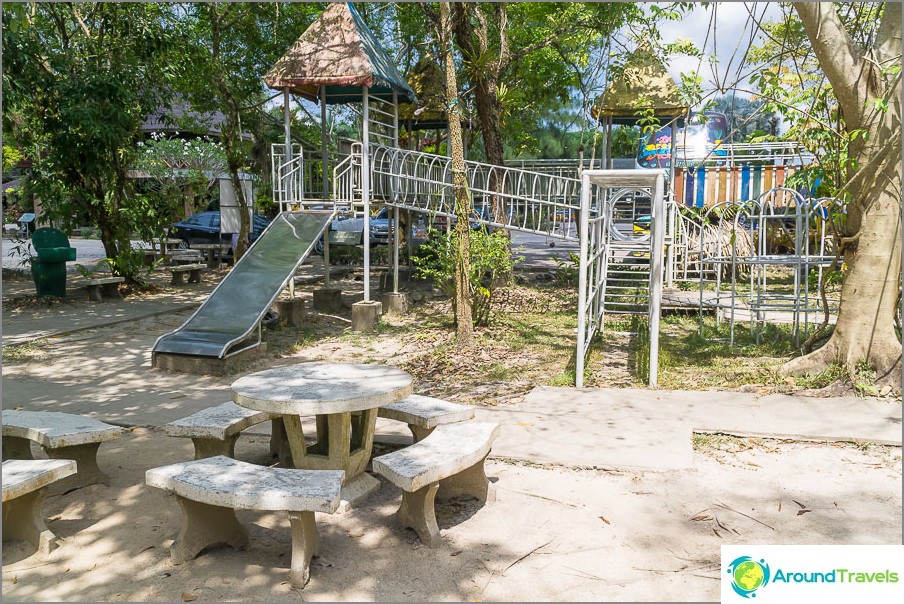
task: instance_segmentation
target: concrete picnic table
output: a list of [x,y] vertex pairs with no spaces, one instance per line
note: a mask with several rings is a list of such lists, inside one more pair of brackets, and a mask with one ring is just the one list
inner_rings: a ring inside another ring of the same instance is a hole
[[153,250],[156,249],[159,243],[161,256],[167,256],[167,246],[176,247],[183,245],[183,240],[176,238],[164,238],[162,239],[153,239],[149,242]]
[[[218,268],[223,252],[229,249],[229,246],[225,244],[213,243],[204,243],[200,244],[191,244],[189,248],[207,252],[207,264],[208,268]],[[215,252],[219,251],[219,253],[215,258]]]
[[[302,469],[329,470],[346,470],[341,499],[353,506],[379,487],[379,481],[364,472],[371,455],[378,407],[404,399],[412,393],[412,378],[408,373],[394,368],[377,365],[319,362],[312,362],[266,370],[240,378],[232,384],[233,401],[249,409],[282,415],[294,465]],[[309,447],[305,444],[301,416],[316,416],[317,442]]]

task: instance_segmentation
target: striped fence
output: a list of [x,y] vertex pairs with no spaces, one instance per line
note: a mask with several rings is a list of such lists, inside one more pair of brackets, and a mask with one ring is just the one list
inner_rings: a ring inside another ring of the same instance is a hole
[[783,187],[787,179],[798,169],[794,166],[778,165],[730,166],[675,167],[675,194],[677,204],[692,207],[711,207],[719,203],[730,201],[742,201],[756,198],[763,192],[776,187]]

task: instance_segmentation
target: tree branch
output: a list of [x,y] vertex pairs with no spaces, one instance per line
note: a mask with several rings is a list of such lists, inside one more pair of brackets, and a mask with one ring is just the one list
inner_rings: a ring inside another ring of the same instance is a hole
[[861,86],[862,57],[863,51],[850,37],[833,5],[827,2],[794,2],[793,5],[799,16],[821,67],[832,86],[846,117],[857,122],[852,127],[859,127],[859,120],[863,107],[868,100],[865,96],[865,86]]

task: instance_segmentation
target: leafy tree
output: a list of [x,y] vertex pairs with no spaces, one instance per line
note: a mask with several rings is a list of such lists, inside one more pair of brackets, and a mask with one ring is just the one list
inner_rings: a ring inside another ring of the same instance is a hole
[[460,103],[454,57],[452,12],[448,3],[442,2],[439,6],[438,14],[430,7],[424,5],[424,10],[433,25],[443,64],[445,84],[446,116],[449,123],[449,139],[457,221],[455,229],[455,244],[452,252],[454,271],[454,299],[457,344],[464,349],[473,345],[472,299],[470,288],[471,262],[469,217],[472,211],[472,202],[467,180],[462,136]]
[[[894,317],[900,292],[902,159],[901,104],[902,8],[900,3],[843,6],[840,10],[832,3],[793,3],[800,23],[790,22],[786,26],[791,35],[800,26],[826,80],[811,83],[813,104],[825,103],[825,111],[838,117],[832,123],[819,122],[820,111],[811,111],[809,129],[830,131],[838,153],[835,160],[837,194],[848,201],[846,217],[841,226],[841,244],[844,257],[843,283],[838,318],[830,339],[821,349],[787,363],[784,370],[794,373],[819,372],[835,361],[854,371],[864,360],[875,370],[880,381],[897,385],[901,370],[902,347],[894,330]],[[780,77],[780,70],[772,70],[767,86]]]
[[136,218],[147,213],[143,198],[132,195],[134,184],[128,174],[137,153],[144,118],[169,101],[169,85],[174,75],[172,50],[177,34],[170,11],[165,5],[102,3],[80,4],[34,3],[25,12],[19,7],[2,6],[6,23],[15,18],[15,25],[3,29],[4,65],[4,126],[33,161],[32,186],[49,218],[67,218],[77,211],[99,227],[101,239],[115,271],[131,279],[136,273],[125,259],[131,252],[129,236]]
[[[213,113],[219,110],[225,117],[221,129],[221,142],[225,155],[227,168],[240,208],[250,208],[252,200],[245,200],[238,173],[251,169],[253,157],[261,155],[261,150],[253,154],[254,139],[267,139],[260,134],[267,129],[267,124],[260,109],[269,95],[260,79],[323,9],[325,3],[197,3],[180,5],[179,19],[185,39],[182,50],[185,55],[177,87],[196,111]],[[247,211],[241,211],[239,239],[235,253],[238,259],[246,249],[251,225]],[[258,136],[248,137],[249,132]]]

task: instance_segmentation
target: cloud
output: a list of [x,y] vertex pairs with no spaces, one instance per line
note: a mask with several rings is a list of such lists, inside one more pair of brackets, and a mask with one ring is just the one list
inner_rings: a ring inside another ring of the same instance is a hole
[[[773,2],[766,3],[719,2],[704,6],[698,6],[690,11],[681,22],[665,22],[660,25],[660,33],[665,42],[673,42],[681,38],[690,40],[704,53],[702,58],[675,55],[669,58],[667,66],[674,79],[680,82],[680,72],[699,73],[703,81],[704,91],[709,92],[724,86],[729,87],[740,75],[749,71],[741,65],[745,52],[751,44],[757,44],[762,41],[762,34],[756,33],[751,43],[751,33],[756,26],[750,18],[750,12],[754,13],[758,20],[775,20],[782,16],[781,4]],[[715,54],[715,64],[710,64],[710,57]]]

